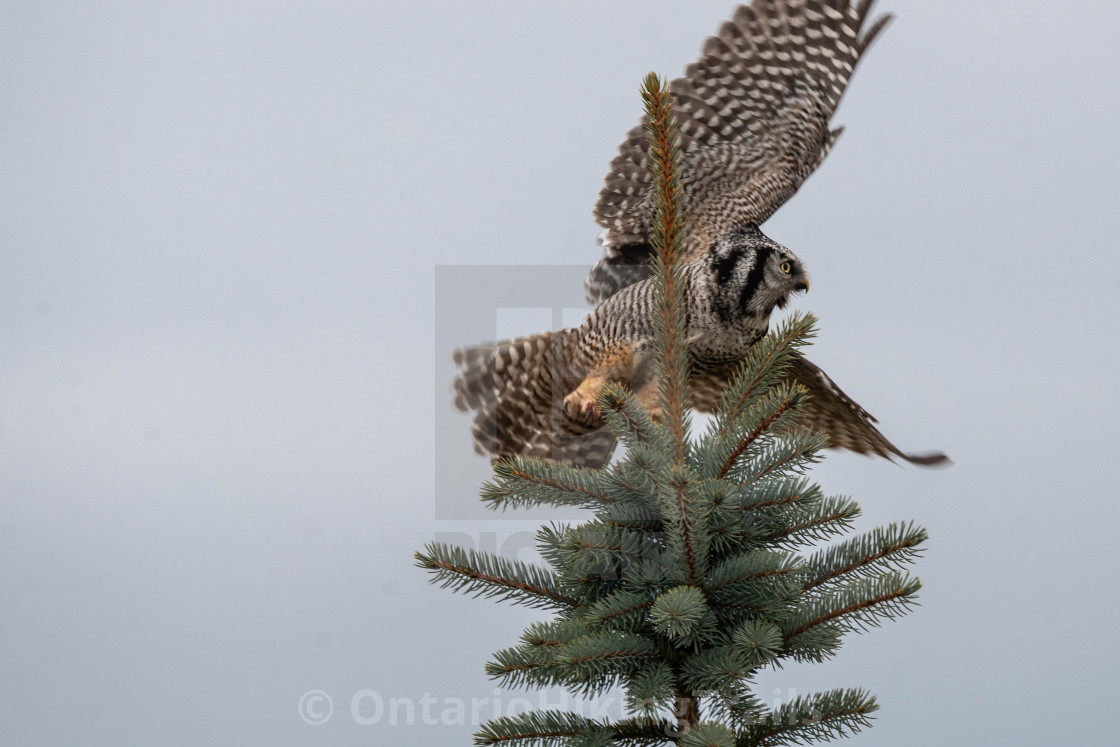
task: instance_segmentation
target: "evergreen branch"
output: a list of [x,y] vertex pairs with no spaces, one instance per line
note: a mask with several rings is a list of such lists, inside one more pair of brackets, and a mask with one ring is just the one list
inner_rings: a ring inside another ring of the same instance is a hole
[[[673,704],[675,675],[671,667],[665,661],[652,663],[631,677],[626,685],[626,698],[627,710],[652,715],[659,711],[671,710]],[[663,739],[666,732],[662,732]]]
[[613,466],[608,470],[607,481],[612,486],[612,493],[621,499],[603,508],[608,509],[618,506],[629,506],[635,504],[646,504],[654,510],[657,499],[657,488],[653,476],[655,470],[639,462],[635,457],[636,452],[651,452],[645,445],[631,447],[629,451],[630,458]]
[[756,613],[764,613],[770,611],[769,606],[763,603],[750,603],[742,601],[720,601],[713,598],[711,605],[713,609],[724,610],[733,610],[741,612]]
[[[740,486],[733,498],[713,512],[712,522],[718,525],[723,534],[718,545],[723,557],[749,549],[763,548],[775,544],[798,544],[797,530],[808,530],[813,521],[820,519],[822,506],[837,507],[822,497],[819,486],[802,477],[792,478],[772,478]],[[791,532],[795,539],[784,539],[784,535]],[[815,534],[826,534],[822,529]]]
[[579,601],[562,593],[553,575],[546,570],[518,561],[438,543],[429,543],[423,552],[416,552],[417,566],[433,572],[433,583],[475,596],[496,597],[532,607],[550,606],[561,609],[579,608]]
[[599,395],[603,420],[605,424],[627,448],[639,445],[651,446],[655,441],[655,426],[647,410],[638,403],[628,388],[612,382],[606,386]]
[[655,504],[647,504],[643,502],[628,502],[607,507],[597,512],[596,519],[604,524],[622,529],[642,532],[647,536],[661,531],[661,518]]
[[555,652],[548,647],[534,647],[520,646],[497,651],[494,655],[494,660],[486,663],[485,671],[491,677],[502,681],[503,686],[512,688],[531,686],[539,686],[546,687],[555,684],[559,676],[559,668],[555,663]]
[[839,624],[847,630],[862,630],[869,626],[878,626],[882,621],[904,613],[915,603],[915,598],[921,585],[918,580],[896,573],[851,582],[831,593],[809,597],[803,607],[790,615],[781,625],[787,643],[815,627],[827,623]]
[[553,662],[556,666],[551,684],[562,684],[578,694],[588,695],[605,691],[621,680],[637,673],[650,663],[661,659],[661,653],[653,643],[642,636],[621,632],[604,631],[588,634],[575,640],[556,651]]
[[[628,448],[628,459],[622,464],[626,464],[627,473],[635,477],[642,475],[650,490],[642,493],[651,497],[656,504],[659,482],[662,474],[669,464],[663,456],[659,454],[656,447],[643,444],[634,444]],[[665,429],[659,428],[657,432],[661,433]]]
[[734,557],[722,563],[709,574],[706,587],[709,603],[720,611],[737,610],[763,613],[769,617],[779,617],[798,599],[802,574],[797,572],[801,564],[794,556],[777,552],[757,551]]
[[573,595],[578,597],[583,605],[590,604],[602,599],[619,590],[621,585],[618,577],[619,573],[617,568],[611,568],[596,572],[588,572],[581,575],[565,572],[562,579],[566,588],[573,588]]
[[625,528],[597,521],[592,521],[567,529],[560,552],[565,573],[583,578],[592,578],[617,582],[621,580],[625,571],[628,567],[645,559],[648,549],[647,532]]
[[820,460],[818,455],[828,444],[827,436],[823,433],[805,428],[796,428],[767,443],[761,439],[754,450],[755,456],[734,466],[727,477],[736,479],[744,484],[774,476],[803,471],[809,465]]
[[603,485],[604,473],[600,470],[572,466],[549,460],[511,455],[500,460],[494,466],[496,482],[484,484],[480,496],[492,509],[525,506],[548,505],[567,507],[596,508],[612,502]]
[[710,720],[733,724],[738,729],[748,725],[757,723],[768,711],[765,706],[752,692],[749,685],[751,678],[744,678],[738,681],[730,682],[716,690],[705,693],[705,705]]
[[834,690],[805,697],[799,697],[773,711],[758,723],[750,727],[740,736],[737,744],[743,747],[768,747],[818,741],[825,741],[854,734],[871,725],[869,715],[878,709],[875,698],[864,690]]
[[588,624],[603,626],[635,632],[645,623],[650,608],[653,604],[653,599],[649,595],[630,591],[622,590],[597,601],[582,612],[581,619]]
[[681,738],[678,743],[682,747],[736,747],[736,736],[727,726],[714,722],[701,722],[692,726],[688,730]]
[[735,420],[748,410],[760,395],[778,383],[788,368],[797,348],[806,345],[815,335],[816,318],[812,313],[804,314],[796,313],[783,322],[779,328],[766,336],[752,347],[727,386],[717,409],[717,417],[713,425],[713,435],[726,436]]
[[623,633],[602,632],[590,634],[579,638],[566,645],[557,657],[557,661],[575,665],[586,665],[598,668],[605,663],[622,660],[631,661],[658,657],[658,652],[652,643],[639,636]]
[[566,535],[565,544],[571,547],[571,551],[577,554],[583,552],[602,552],[623,559],[641,558],[645,543],[645,533],[624,528],[601,522],[595,521],[586,523],[570,528]]
[[709,546],[709,555],[714,558],[740,554],[751,547],[758,534],[748,522],[744,521],[743,512],[738,510],[736,504],[742,497],[742,488],[731,481],[707,479],[700,484],[701,491],[708,506],[706,521],[710,537]]
[[684,226],[683,216],[680,209],[683,195],[681,189],[679,172],[681,159],[678,134],[669,86],[654,73],[649,73],[643,82],[642,96],[648,121],[646,127],[651,163],[650,169],[653,181],[652,196],[655,208],[654,229],[657,253],[666,269],[672,268],[680,259]]
[[532,623],[522,634],[521,638],[526,646],[541,648],[556,648],[589,633],[586,625],[578,620],[565,619],[560,621]]
[[777,659],[784,641],[778,626],[772,622],[755,620],[750,620],[740,624],[732,633],[732,644],[741,654],[752,669],[757,669]]
[[625,675],[637,673],[650,662],[660,657],[653,643],[640,636],[623,632],[598,631],[581,635],[558,646],[525,645],[501,650],[495,653],[493,661],[487,663],[486,671],[489,676],[501,680],[503,686],[509,688],[532,686],[547,687],[561,685],[583,694],[590,694],[608,689]]
[[720,480],[724,478],[732,466],[751,444],[779,418],[791,408],[791,402],[784,402],[750,433],[735,446],[724,462],[717,476]]
[[[646,486],[648,486],[645,474],[637,470],[627,469],[633,467],[628,463],[622,463],[615,467],[611,472],[611,476],[619,488],[628,491],[635,496],[639,496],[644,495]],[[634,477],[643,478],[640,480],[633,480]]]
[[568,527],[562,524],[551,523],[547,525],[542,525],[538,530],[535,538],[538,551],[542,558],[554,569],[561,570],[564,564],[563,550]]
[[674,466],[662,477],[660,496],[662,515],[669,525],[669,534],[678,550],[682,568],[691,584],[698,587],[707,568],[708,531],[706,517],[711,505],[705,500],[703,485],[695,480],[687,469],[681,466]]
[[653,446],[637,445],[631,448],[628,461],[649,478],[651,482],[655,482],[661,471],[664,465],[664,460],[657,453]]
[[732,500],[728,502],[728,507],[739,511],[750,512],[799,504],[809,504],[820,501],[822,497],[820,487],[803,477],[788,478],[784,477],[761,480],[743,486]]
[[657,597],[650,610],[649,620],[654,629],[671,640],[678,643],[694,635],[710,612],[703,593],[700,589],[692,586],[678,586]]
[[700,563],[694,540],[695,534],[688,508],[686,485],[674,480],[670,487],[671,495],[675,505],[677,517],[676,526],[684,555],[683,562],[689,581],[696,584],[700,579],[701,574]]
[[798,565],[795,556],[786,553],[760,550],[756,550],[728,558],[712,568],[707,575],[703,588],[710,593],[722,591],[741,584],[760,579],[784,576],[794,571]]
[[850,499],[836,496],[823,499],[815,510],[805,510],[792,513],[786,526],[765,536],[767,542],[801,544],[825,539],[850,527],[852,522],[861,512],[858,505]]
[[681,679],[686,688],[693,692],[717,691],[750,675],[752,668],[743,651],[731,644],[704,650],[688,657],[681,667]]
[[685,411],[688,400],[688,360],[684,300],[684,279],[679,269],[683,247],[684,219],[682,212],[682,193],[679,172],[681,156],[669,87],[654,73],[645,78],[642,94],[646,109],[654,214],[652,243],[656,253],[654,268],[658,301],[655,319],[655,345],[658,351],[660,399],[664,422],[669,434],[669,451],[675,464],[684,465],[687,446],[687,423]]
[[872,574],[884,569],[892,569],[913,561],[920,552],[919,545],[929,538],[926,530],[911,523],[903,524],[892,524],[887,527],[879,527],[861,536],[822,550],[814,554],[808,563],[808,579],[802,589],[807,591],[853,574]]
[[611,734],[610,730],[602,724],[575,713],[545,710],[498,718],[487,722],[475,736],[473,744],[483,747],[491,747],[495,745],[508,745],[520,747],[546,747],[569,744],[571,739],[592,737],[601,734]]
[[840,625],[825,623],[809,629],[794,639],[785,640],[782,645],[780,653],[780,658],[790,658],[798,662],[811,662],[820,663],[835,655],[841,646],[844,629]]
[[651,744],[656,745],[663,744],[674,727],[667,720],[646,716],[622,719],[611,726],[614,742],[623,745],[644,745]]
[[[804,401],[807,396],[804,389],[798,385],[786,384],[771,390],[751,409],[731,422],[728,429],[733,433],[743,421],[750,421],[754,424],[749,432],[731,441],[726,457],[714,476],[718,479],[724,479],[742,456],[763,434],[776,427],[784,416],[796,414],[798,406]],[[715,438],[712,451],[717,450],[726,441],[731,438],[730,433],[726,436]]]
[[640,563],[629,566],[624,573],[624,585],[626,589],[639,593],[651,593],[655,596],[668,588],[687,582],[676,566],[675,559],[670,551],[662,549],[658,552],[651,552]]
[[723,557],[755,547],[759,533],[754,531],[754,527],[743,521],[743,517],[739,513],[720,507],[713,507],[708,518],[710,536],[709,551],[713,558]]

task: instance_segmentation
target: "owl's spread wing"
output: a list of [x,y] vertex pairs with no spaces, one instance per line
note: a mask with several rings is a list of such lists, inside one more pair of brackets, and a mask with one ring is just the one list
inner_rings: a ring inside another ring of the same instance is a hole
[[[700,252],[729,229],[747,222],[761,224],[796,191],[828,153],[842,129],[829,130],[829,123],[860,57],[891,17],[885,14],[863,30],[874,0],[860,0],[854,8],[845,0],[756,0],[741,7],[703,46],[701,58],[686,68],[685,75],[671,83],[683,157],[681,172],[685,212],[691,227],[687,246],[690,253]],[[597,303],[645,275],[652,221],[648,147],[643,123],[630,131],[611,164],[593,214],[603,229],[604,257],[592,271],[586,285],[589,300]]]
[[[876,427],[877,420],[841,390],[818,366],[798,354],[791,365],[790,378],[805,388],[810,396],[801,423],[828,434],[830,448],[846,449],[861,454],[872,454],[888,458],[897,457],[914,464],[933,465],[948,463],[948,458],[942,453],[912,454],[904,453],[884,437]],[[695,375],[691,382],[693,407],[702,412],[714,412],[724,389],[739,364],[730,364]]]

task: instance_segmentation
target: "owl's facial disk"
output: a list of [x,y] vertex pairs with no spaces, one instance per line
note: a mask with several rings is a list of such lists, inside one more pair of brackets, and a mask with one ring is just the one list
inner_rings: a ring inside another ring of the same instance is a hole
[[783,309],[793,292],[809,290],[809,279],[803,265],[792,251],[763,235],[755,225],[751,224],[729,233],[716,243],[709,258],[709,264],[715,286],[713,297],[720,316],[729,320],[743,315],[768,316],[775,307]]

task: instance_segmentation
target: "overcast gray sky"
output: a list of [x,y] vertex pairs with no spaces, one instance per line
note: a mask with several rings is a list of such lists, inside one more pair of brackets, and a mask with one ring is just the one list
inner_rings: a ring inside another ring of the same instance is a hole
[[[485,718],[496,709],[483,663],[538,615],[430,587],[410,554],[436,536],[518,552],[534,522],[479,513],[470,498],[487,465],[470,453],[467,418],[449,413],[449,346],[469,343],[437,309],[436,268],[449,265],[587,266],[599,256],[591,208],[613,151],[639,113],[638,82],[649,69],[676,77],[733,8],[734,2],[65,3],[5,2],[0,12],[0,743],[15,745],[321,745],[470,743],[472,698]],[[759,687],[768,701],[844,684],[872,688],[883,707],[861,744],[1113,745],[1117,664],[1117,496],[1111,468],[1120,437],[1118,316],[1119,6],[1112,2],[882,1],[898,18],[861,65],[837,119],[848,131],[822,168],[765,229],[800,254],[813,276],[813,291],[795,304],[822,318],[813,357],[907,450],[944,449],[956,464],[938,472],[834,453],[814,474],[828,492],[854,495],[864,507],[863,528],[911,517],[931,530],[920,609],[899,622],[849,640],[833,662],[766,674]],[[493,333],[513,333],[580,314],[577,287],[527,310],[496,302]],[[478,291],[453,269],[443,308],[478,309]],[[458,491],[437,497],[432,467],[443,458],[459,466]],[[389,698],[415,703],[414,725],[389,724]]]

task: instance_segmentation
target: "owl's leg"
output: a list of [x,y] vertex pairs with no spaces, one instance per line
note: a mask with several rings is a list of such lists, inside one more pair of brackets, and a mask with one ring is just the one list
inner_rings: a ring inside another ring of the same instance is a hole
[[598,401],[598,397],[604,386],[612,382],[628,382],[632,373],[633,358],[629,346],[623,344],[610,351],[601,358],[576,389],[565,397],[563,403],[563,411],[569,417],[588,425],[598,422],[602,416]]
[[663,415],[659,400],[659,379],[656,377],[651,377],[640,386],[634,393],[637,402],[645,408],[652,419],[656,421],[660,421]]

